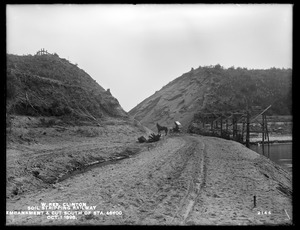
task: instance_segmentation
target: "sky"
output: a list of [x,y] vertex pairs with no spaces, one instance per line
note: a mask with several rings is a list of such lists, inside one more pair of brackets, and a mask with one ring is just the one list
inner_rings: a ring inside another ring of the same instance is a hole
[[85,71],[105,89],[109,88],[113,96],[117,98],[123,109],[127,112],[146,98],[153,94],[171,81],[194,68],[219,64],[227,69],[232,66],[252,69],[283,68],[292,68],[292,45],[293,5],[289,4],[174,4],[125,5],[109,4],[83,5],[67,4],[42,5],[6,5],[6,43],[7,53],[21,55],[29,54],[33,55],[42,48],[69,60]]

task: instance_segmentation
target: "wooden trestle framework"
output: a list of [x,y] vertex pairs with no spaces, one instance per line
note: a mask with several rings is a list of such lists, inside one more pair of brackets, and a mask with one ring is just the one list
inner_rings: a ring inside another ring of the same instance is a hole
[[[202,129],[214,135],[241,142],[242,143],[249,147],[250,143],[250,133],[262,132],[262,143],[263,155],[264,153],[264,145],[269,143],[269,137],[267,116],[266,113],[271,106],[271,105],[263,110],[260,108],[253,108],[248,110],[242,111],[229,111],[219,112],[203,113],[199,113],[195,115],[195,119],[201,122],[202,126]],[[250,125],[254,123],[259,123],[262,128],[258,131],[251,130]],[[262,120],[257,119],[262,115]]]
[[52,53],[48,53],[48,51],[43,48],[41,50],[37,51],[36,55],[49,55]]

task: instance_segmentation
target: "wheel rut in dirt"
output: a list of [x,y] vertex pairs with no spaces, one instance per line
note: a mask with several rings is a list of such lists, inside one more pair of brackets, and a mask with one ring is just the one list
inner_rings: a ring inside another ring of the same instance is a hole
[[185,137],[186,144],[181,148],[177,150],[171,158],[162,165],[168,172],[164,179],[158,187],[149,200],[149,202],[145,202],[139,209],[145,211],[140,217],[138,223],[140,224],[147,223],[158,220],[165,224],[185,224],[188,217],[194,206],[195,201],[205,181],[205,166],[204,168],[205,151],[204,144],[199,142],[199,139],[189,137]]
[[195,165],[196,169],[194,174],[192,174],[194,179],[190,181],[190,184],[192,188],[190,192],[188,197],[187,197],[185,202],[187,205],[185,209],[184,218],[181,224],[185,225],[189,223],[189,218],[194,209],[194,208],[199,196],[201,195],[201,191],[205,185],[207,172],[206,163],[207,156],[206,147],[204,143],[203,142],[203,146],[201,150],[201,154],[199,158],[199,162]]

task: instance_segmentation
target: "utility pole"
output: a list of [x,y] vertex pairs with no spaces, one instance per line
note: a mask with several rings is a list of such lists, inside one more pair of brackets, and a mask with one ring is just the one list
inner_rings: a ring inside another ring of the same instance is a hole
[[232,127],[233,137],[233,141],[235,138],[235,120],[233,115],[232,120]]
[[226,117],[226,131],[228,134],[228,119]]
[[221,116],[221,120],[220,123],[221,121],[220,132],[221,137],[223,133],[223,123],[222,114]]
[[265,132],[265,125],[264,118],[264,114],[262,114],[262,152],[264,156],[264,146]]
[[250,115],[249,110],[247,110],[247,114],[246,125],[246,147],[249,148],[250,144],[249,146],[250,132]]

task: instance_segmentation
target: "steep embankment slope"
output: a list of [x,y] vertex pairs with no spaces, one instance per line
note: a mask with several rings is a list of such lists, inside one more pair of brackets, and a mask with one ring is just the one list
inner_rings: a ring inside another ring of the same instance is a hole
[[65,59],[61,59],[56,55],[31,55],[25,56],[7,55],[7,112],[10,114],[38,116],[66,116],[70,119],[75,120],[77,119],[90,121],[100,119],[106,117],[127,117],[126,113],[121,107],[117,99],[112,96],[109,90],[105,91],[102,87],[85,72]]
[[154,94],[143,101],[130,111],[129,114],[146,126],[154,130],[157,121],[162,125],[167,126],[173,126],[173,121],[180,120],[184,127],[188,127],[189,124],[196,112],[207,112],[245,109],[247,105],[265,107],[272,104],[272,109],[269,111],[273,114],[289,114],[291,111],[291,83],[292,72],[290,69],[286,70],[272,68],[267,70],[251,70],[236,68],[223,69],[220,65],[209,67],[201,67],[186,73],[172,81]]

